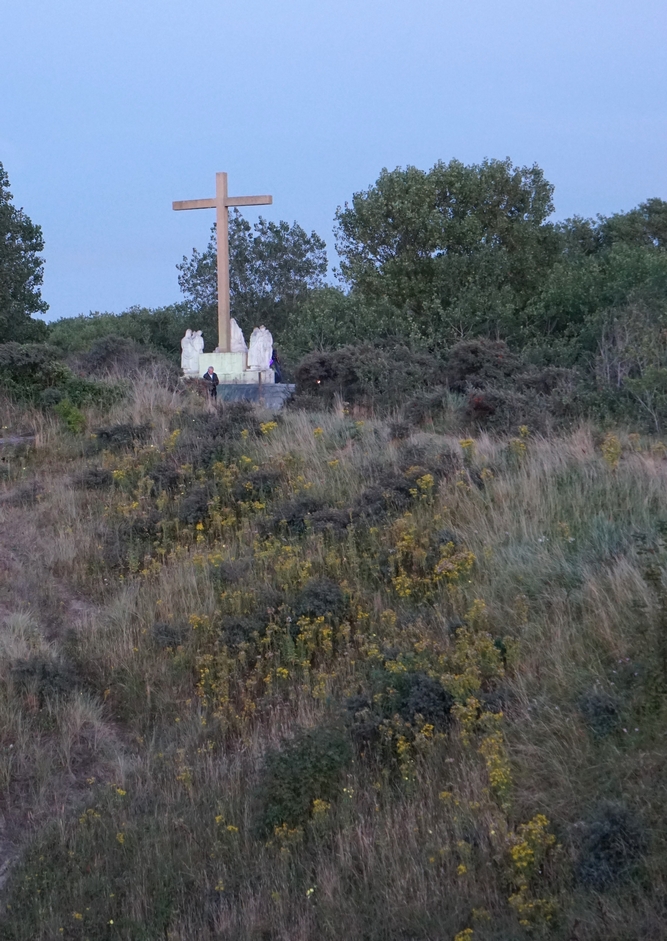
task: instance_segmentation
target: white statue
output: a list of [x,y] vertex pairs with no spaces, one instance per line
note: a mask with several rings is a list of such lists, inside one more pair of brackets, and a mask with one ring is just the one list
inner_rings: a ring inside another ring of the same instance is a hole
[[246,352],[248,348],[245,341],[243,333],[235,319],[231,317],[230,324],[230,340],[231,352]]
[[198,376],[199,372],[199,350],[195,347],[196,335],[191,329],[187,329],[185,335],[181,341],[181,347],[182,351],[181,360],[181,367],[185,376]]
[[248,357],[248,369],[268,370],[273,354],[273,339],[271,334],[267,328],[263,325],[253,330],[250,339]]
[[204,341],[202,331],[198,330],[193,334],[193,338],[192,343],[194,348],[198,355],[204,352]]

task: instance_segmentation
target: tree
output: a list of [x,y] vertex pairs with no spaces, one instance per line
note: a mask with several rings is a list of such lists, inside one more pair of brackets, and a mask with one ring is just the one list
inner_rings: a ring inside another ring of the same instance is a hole
[[[262,218],[252,227],[236,209],[229,218],[230,272],[230,298],[232,315],[246,332],[262,322],[278,335],[285,326],[289,317],[303,302],[310,291],[324,287],[327,268],[326,245],[314,231],[309,235],[296,222],[291,226],[286,222],[269,222]],[[190,259],[185,258],[178,266],[180,287],[186,297],[201,313],[214,311],[217,307],[217,275],[216,228],[213,224],[210,241],[204,253],[194,249]]]
[[10,191],[8,175],[0,162],[0,343],[12,340],[23,341],[41,338],[46,329],[41,322],[31,320],[32,313],[44,313],[49,307],[41,298],[40,289],[43,277],[43,259],[38,256],[44,246],[41,228],[33,223],[22,209],[17,209],[12,203],[13,198]]
[[467,166],[456,160],[438,163],[427,173],[414,167],[382,172],[374,185],[337,211],[336,247],[341,257],[341,274],[351,289],[369,299],[383,299],[406,312],[420,326],[423,338],[432,344],[445,343],[474,333],[505,334],[516,310],[522,308],[538,289],[544,271],[557,258],[560,241],[554,226],[545,221],[553,211],[552,188],[538,166],[517,168],[508,160],[487,160],[479,165]]

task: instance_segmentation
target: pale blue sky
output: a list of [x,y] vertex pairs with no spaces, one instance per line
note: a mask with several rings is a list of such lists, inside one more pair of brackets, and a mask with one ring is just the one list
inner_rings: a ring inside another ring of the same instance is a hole
[[375,180],[381,168],[413,164],[426,169],[439,159],[477,162],[488,156],[540,164],[556,188],[557,217],[625,211],[651,195],[667,198],[667,2],[660,0],[222,0],[3,0],[0,21],[0,159],[8,172],[16,203],[44,228],[46,271],[43,293],[53,318],[97,310],[119,311],[134,303],[156,307],[180,298],[175,264],[195,246],[205,247],[213,212],[174,213],[171,200],[213,196],[215,170],[229,171],[231,194],[273,193],[275,206],[262,210],[268,218],[294,220],[324,236],[333,255],[332,223],[336,206]]

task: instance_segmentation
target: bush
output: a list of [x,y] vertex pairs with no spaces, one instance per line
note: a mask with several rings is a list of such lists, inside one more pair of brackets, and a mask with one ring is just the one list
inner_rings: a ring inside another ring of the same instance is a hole
[[181,500],[178,511],[178,517],[181,522],[192,525],[202,521],[209,515],[209,503],[212,496],[212,492],[210,486],[197,486],[189,491]]
[[347,607],[347,597],[339,585],[327,578],[314,578],[309,580],[302,591],[294,602],[294,609],[296,617],[331,617],[337,620],[343,616]]
[[245,501],[252,500],[259,500],[271,495],[275,491],[282,479],[282,472],[278,469],[267,466],[263,466],[242,476],[237,482],[234,489],[234,495],[237,500]]
[[35,696],[41,709],[49,700],[69,695],[78,687],[79,681],[75,671],[66,663],[39,655],[35,655],[29,658],[17,661],[12,667],[11,676],[15,686],[22,694]]
[[89,489],[93,490],[100,489],[105,489],[111,487],[113,483],[113,476],[111,471],[105,468],[99,467],[91,467],[76,476],[73,480],[74,486],[84,489]]
[[289,535],[299,535],[306,531],[307,526],[316,514],[324,508],[321,499],[309,494],[301,494],[293,499],[278,505],[271,516],[267,517],[262,524],[263,533],[286,531]]
[[641,823],[627,807],[619,803],[605,802],[596,809],[591,820],[586,826],[580,848],[576,869],[577,880],[583,885],[599,891],[608,890],[618,883],[631,877],[633,870],[647,847],[647,839]]
[[313,352],[304,357],[296,369],[297,405],[301,396],[309,397],[320,405],[330,405],[338,395],[348,404],[376,408],[382,411],[390,410],[418,391],[442,384],[444,372],[443,363],[429,352],[415,351],[403,344],[383,346],[367,344],[346,347],[330,352]]
[[165,459],[149,471],[149,475],[153,481],[154,485],[157,490],[172,493],[177,490],[181,480],[181,471],[173,459]]
[[77,368],[88,375],[96,375],[110,372],[129,378],[133,378],[149,369],[156,382],[173,388],[180,377],[180,371],[176,365],[164,356],[127,337],[112,334],[95,340],[87,353],[80,354],[77,358]]
[[95,430],[96,443],[98,448],[118,450],[143,444],[148,438],[150,434],[150,427],[146,424],[136,425],[128,423],[124,423],[108,427],[102,427]]
[[396,682],[397,692],[397,710],[406,721],[414,722],[417,716],[421,716],[426,722],[432,724],[437,729],[444,729],[451,720],[451,709],[455,702],[454,697],[445,689],[439,681],[423,673],[406,673]]
[[56,404],[54,410],[65,424],[69,431],[75,433],[80,433],[85,429],[86,421],[84,414],[66,398],[64,398]]
[[169,622],[156,622],[151,629],[151,635],[156,645],[162,649],[174,649],[183,645],[189,634],[189,627],[185,624],[176,624]]
[[605,692],[597,690],[592,690],[585,693],[579,700],[579,708],[583,718],[594,736],[601,738],[610,734],[619,728],[621,720],[620,709],[620,703],[617,697]]
[[291,829],[307,824],[314,800],[333,801],[339,790],[342,774],[352,757],[351,745],[343,730],[335,727],[317,727],[298,733],[294,739],[285,743],[281,749],[272,751],[265,756],[255,794],[254,827],[257,835],[264,838],[273,834],[275,829],[285,824]]
[[222,405],[213,413],[200,411],[194,412],[183,412],[179,417],[178,428],[180,432],[173,454],[174,460],[179,464],[192,464],[194,468],[208,467],[217,461],[235,459],[241,451],[243,440],[241,432],[246,431],[254,435],[258,433],[260,424],[251,403],[242,401]]
[[502,382],[512,376],[521,366],[521,358],[510,351],[506,343],[502,341],[493,341],[485,339],[476,339],[457,343],[449,351],[446,368],[447,382],[450,389],[459,392],[465,392],[469,387],[484,388],[487,384]]
[[0,345],[0,382],[9,393],[20,400],[46,405],[53,404],[67,397],[73,406],[97,405],[111,405],[121,397],[122,393],[119,387],[82,378],[74,374],[60,359],[62,354],[57,349],[46,344],[22,344],[11,342]]

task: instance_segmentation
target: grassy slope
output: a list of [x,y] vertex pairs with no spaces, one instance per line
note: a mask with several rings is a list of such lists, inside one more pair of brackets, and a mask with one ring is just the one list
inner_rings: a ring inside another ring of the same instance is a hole
[[662,937],[665,908],[664,690],[667,679],[667,612],[661,580],[667,463],[662,445],[626,437],[618,466],[612,439],[602,449],[586,429],[559,439],[479,439],[468,444],[436,431],[393,442],[382,422],[355,422],[345,415],[286,414],[279,420],[229,412],[220,420],[157,390],[137,388],[134,400],[103,421],[133,425],[98,447],[86,436],[69,436],[38,416],[5,407],[3,425],[39,428],[35,453],[8,453],[1,513],[0,756],[2,902],[0,937],[10,939],[359,939],[626,939]]

